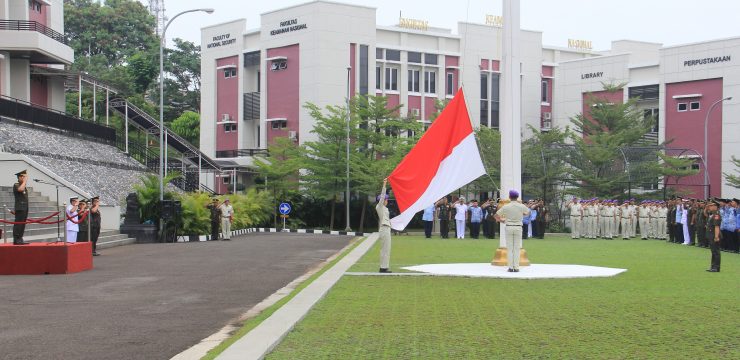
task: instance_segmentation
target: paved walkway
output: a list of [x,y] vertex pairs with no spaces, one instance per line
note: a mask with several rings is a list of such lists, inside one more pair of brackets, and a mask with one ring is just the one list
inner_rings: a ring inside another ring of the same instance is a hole
[[337,252],[348,244],[352,237],[344,236],[289,234],[252,234],[236,238],[229,242],[212,242],[133,245],[106,250],[103,256],[95,257],[95,270],[69,275],[25,276],[0,276],[0,359],[168,359],[217,331],[255,305]]

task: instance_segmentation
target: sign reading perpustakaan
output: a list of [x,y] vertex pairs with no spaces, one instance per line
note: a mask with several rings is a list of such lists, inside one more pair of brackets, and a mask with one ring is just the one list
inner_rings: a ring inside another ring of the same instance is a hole
[[685,66],[692,66],[717,63],[731,61],[731,55],[725,55],[727,56],[707,57],[699,59],[689,60],[685,60],[683,64]]

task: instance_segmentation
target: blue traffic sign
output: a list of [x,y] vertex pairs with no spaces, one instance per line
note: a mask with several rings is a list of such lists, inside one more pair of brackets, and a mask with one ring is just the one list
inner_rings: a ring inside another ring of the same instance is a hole
[[291,205],[288,203],[281,203],[279,206],[279,212],[284,215],[286,215],[290,213],[291,211]]

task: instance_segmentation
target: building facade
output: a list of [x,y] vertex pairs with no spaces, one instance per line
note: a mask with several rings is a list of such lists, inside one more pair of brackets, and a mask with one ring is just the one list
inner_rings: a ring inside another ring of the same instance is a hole
[[0,95],[60,111],[65,110],[64,79],[58,76],[48,76],[45,71],[36,71],[42,68],[63,68],[73,62],[74,56],[72,48],[67,45],[64,36],[64,27],[63,0],[0,0]]
[[[428,124],[436,111],[434,102],[451,98],[461,86],[465,92],[473,125],[497,128],[501,120],[499,114],[502,36],[501,19],[487,16],[484,23],[459,22],[456,31],[431,27],[424,21],[401,19],[396,26],[377,26],[375,8],[324,1],[316,1],[261,14],[261,29],[248,30],[244,19],[202,28],[201,147],[204,152],[235,168],[248,169],[252,163],[251,156],[277,137],[288,137],[299,143],[313,140],[314,121],[303,106],[308,101],[319,106],[344,104],[349,86],[350,95],[382,95],[387,97],[389,106],[403,105],[401,114]],[[584,110],[587,95],[602,90],[602,83],[625,83],[624,91],[613,101],[624,101],[630,96],[640,96],[639,107],[659,119],[654,130],[655,142],[672,139],[672,146],[685,146],[702,151],[702,137],[686,135],[698,133],[711,104],[717,97],[740,96],[738,87],[740,38],[672,47],[636,41],[613,41],[611,50],[598,52],[589,50],[586,41],[573,41],[569,47],[542,46],[542,32],[521,30],[522,134],[530,137],[532,128],[545,131],[570,124],[569,118]],[[713,195],[738,197],[738,190],[723,184],[722,173],[732,171],[731,156],[740,157],[737,139],[740,106],[735,102],[720,102],[709,115],[711,144],[708,158]],[[201,178],[205,184],[222,190],[234,182],[249,184],[249,174],[232,173]]]

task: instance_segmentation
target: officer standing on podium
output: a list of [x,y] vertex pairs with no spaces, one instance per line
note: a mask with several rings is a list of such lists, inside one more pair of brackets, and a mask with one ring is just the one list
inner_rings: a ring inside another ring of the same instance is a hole
[[[24,222],[27,220],[29,207],[28,196],[28,191],[26,187],[28,178],[27,171],[24,170],[15,174],[17,177],[18,182],[13,185],[13,192],[15,200],[14,210],[15,222]],[[13,245],[25,245],[29,244],[23,240],[25,229],[25,224],[14,224],[13,229]]]

